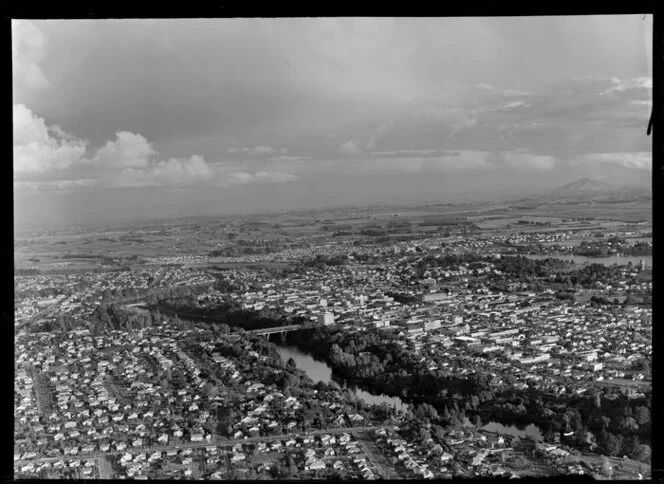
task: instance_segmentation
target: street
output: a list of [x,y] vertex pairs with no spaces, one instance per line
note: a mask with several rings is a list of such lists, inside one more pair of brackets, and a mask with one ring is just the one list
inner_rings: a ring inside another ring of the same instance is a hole
[[140,447],[129,447],[123,451],[118,451],[98,452],[90,454],[78,454],[70,456],[48,457],[27,460],[25,459],[17,461],[18,464],[25,464],[31,462],[54,462],[65,458],[72,460],[103,459],[108,456],[117,455],[126,452],[139,453],[137,452],[145,453],[162,452],[172,450],[203,448],[211,445],[220,446],[232,446],[239,443],[267,442],[277,440],[287,440],[291,438],[300,437],[304,435],[310,436],[323,434],[356,433],[387,427],[388,426],[364,426],[360,427],[341,427],[311,431],[306,433],[299,432],[295,433],[261,437],[260,436],[248,438],[236,439],[226,439],[217,435],[214,442],[187,442],[162,446]]

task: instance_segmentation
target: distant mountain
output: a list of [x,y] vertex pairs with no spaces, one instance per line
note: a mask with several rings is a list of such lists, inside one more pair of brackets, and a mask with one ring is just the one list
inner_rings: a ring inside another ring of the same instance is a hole
[[649,198],[651,197],[651,191],[650,187],[644,186],[620,186],[587,178],[582,178],[557,188],[546,194],[546,198],[558,200],[582,200],[605,201],[628,201]]
[[587,178],[582,178],[557,188],[550,192],[551,196],[563,198],[572,198],[590,196],[594,196],[600,194],[605,194],[615,190],[616,186],[614,185]]

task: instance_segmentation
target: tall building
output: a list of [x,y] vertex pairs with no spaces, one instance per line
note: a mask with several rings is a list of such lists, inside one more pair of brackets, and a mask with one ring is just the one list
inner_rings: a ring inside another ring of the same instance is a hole
[[320,314],[318,319],[319,323],[324,325],[326,326],[334,324],[334,316],[333,314],[329,312],[324,312],[326,313]]

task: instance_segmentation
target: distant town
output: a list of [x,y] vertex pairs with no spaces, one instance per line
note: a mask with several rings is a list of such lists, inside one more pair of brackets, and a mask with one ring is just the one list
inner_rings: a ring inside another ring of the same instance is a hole
[[584,216],[513,208],[495,209],[472,206],[415,207],[401,212],[388,208],[344,210],[166,223],[142,226],[17,233],[15,292],[16,373],[14,474],[19,478],[249,479],[264,478],[439,478],[493,476],[514,477],[583,474],[606,478],[646,479],[650,475],[652,319],[652,223],[641,218],[596,218],[588,207]]

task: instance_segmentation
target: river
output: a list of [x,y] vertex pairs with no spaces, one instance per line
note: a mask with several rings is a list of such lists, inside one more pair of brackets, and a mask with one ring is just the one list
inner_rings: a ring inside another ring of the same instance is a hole
[[315,382],[320,381],[327,383],[334,382],[347,389],[366,403],[379,405],[385,403],[391,407],[393,406],[398,410],[405,412],[408,408],[408,404],[404,403],[399,397],[392,397],[385,395],[375,395],[354,385],[346,383],[344,380],[332,375],[332,369],[324,362],[319,361],[307,354],[292,346],[286,347],[277,345],[277,350],[284,362],[291,358],[295,361],[297,367],[302,370]]
[[[633,265],[638,265],[642,259],[647,267],[652,267],[652,256],[617,256],[617,255],[606,257],[591,257],[572,255],[536,255],[524,254],[525,257],[532,259],[542,259],[553,258],[565,261],[569,261],[571,260],[580,265],[593,263],[608,266],[615,264],[622,265],[626,265],[631,261]],[[511,256],[514,254],[506,254],[506,256]]]

